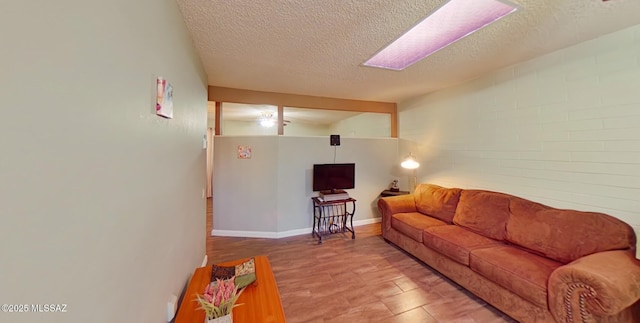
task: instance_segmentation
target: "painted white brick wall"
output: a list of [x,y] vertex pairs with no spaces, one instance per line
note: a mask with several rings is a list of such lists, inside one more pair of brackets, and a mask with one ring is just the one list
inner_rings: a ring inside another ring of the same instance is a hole
[[556,207],[609,213],[640,229],[640,25],[497,71],[461,85],[404,102],[399,105],[399,132],[405,148],[413,151],[423,164],[418,172],[419,182],[430,182],[451,187],[490,189],[516,195]]

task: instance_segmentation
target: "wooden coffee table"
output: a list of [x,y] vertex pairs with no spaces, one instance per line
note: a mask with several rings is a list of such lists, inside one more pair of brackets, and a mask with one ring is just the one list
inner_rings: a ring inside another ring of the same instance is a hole
[[[257,323],[262,322],[269,323],[273,322],[282,323],[286,322],[279,294],[274,276],[269,262],[266,256],[255,256],[256,279],[256,283],[247,286],[240,296],[236,304],[243,304],[234,308],[233,313],[233,323]],[[203,294],[205,287],[210,283],[212,267],[208,266],[196,269],[189,283],[182,302],[178,311],[175,323],[204,323],[205,312],[199,308],[199,304],[196,300],[196,294]],[[239,264],[247,260],[247,258],[219,264],[225,266],[231,266]]]

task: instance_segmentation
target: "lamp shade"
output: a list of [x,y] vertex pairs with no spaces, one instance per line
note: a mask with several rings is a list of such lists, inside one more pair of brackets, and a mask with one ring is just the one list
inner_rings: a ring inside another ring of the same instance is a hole
[[418,163],[416,159],[410,152],[409,155],[406,157],[405,157],[401,163],[401,167],[408,169],[415,169],[419,167],[420,166],[419,161]]

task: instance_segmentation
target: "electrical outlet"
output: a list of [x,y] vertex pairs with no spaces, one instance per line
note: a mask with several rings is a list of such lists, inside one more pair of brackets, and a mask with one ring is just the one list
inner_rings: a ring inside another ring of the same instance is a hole
[[173,295],[171,295],[168,301],[167,306],[167,322],[171,322],[171,321],[175,316],[177,309],[177,300],[178,302],[177,296]]

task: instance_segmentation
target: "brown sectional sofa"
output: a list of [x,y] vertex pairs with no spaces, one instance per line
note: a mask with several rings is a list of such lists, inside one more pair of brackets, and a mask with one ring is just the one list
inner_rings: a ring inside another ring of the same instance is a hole
[[640,322],[640,262],[635,257],[636,236],[629,225],[611,216],[600,213],[557,209],[507,194],[489,191],[446,188],[429,184],[420,184],[411,195],[384,197],[377,202],[382,216],[382,232],[384,239],[398,246],[492,305],[520,322]]

